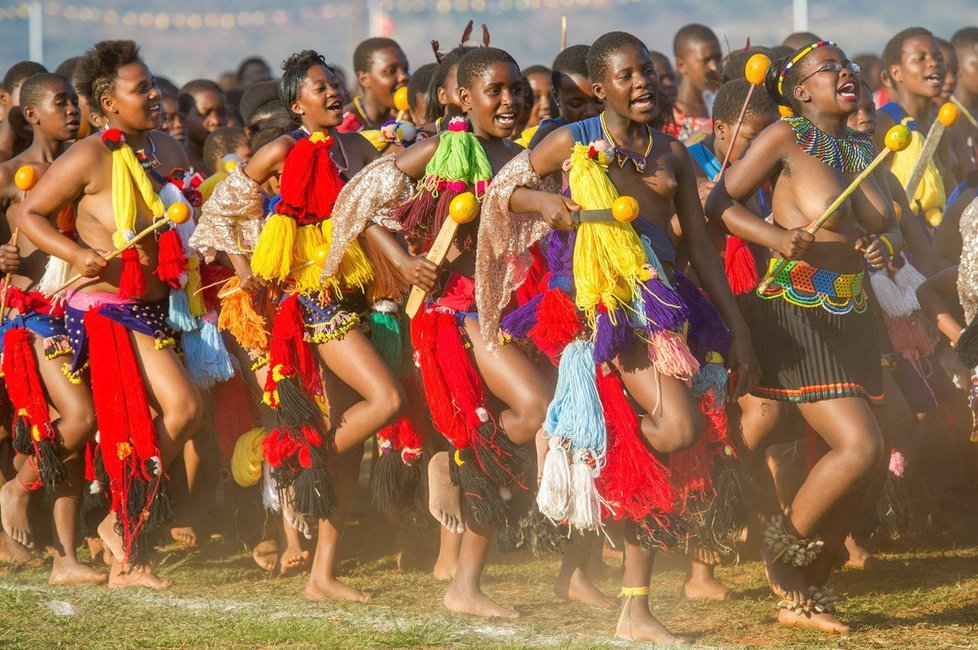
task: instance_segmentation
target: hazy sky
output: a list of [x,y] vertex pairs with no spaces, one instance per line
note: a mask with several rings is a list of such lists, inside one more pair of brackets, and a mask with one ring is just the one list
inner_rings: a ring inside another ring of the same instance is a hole
[[[258,53],[275,65],[292,51],[309,47],[320,50],[330,60],[350,68],[352,45],[366,34],[366,21],[354,2],[315,2],[308,0],[234,0],[144,0],[140,2],[82,0],[86,3],[44,2],[44,61],[50,68],[103,38],[132,38],[143,44],[145,57],[154,71],[171,77],[178,83],[197,76],[216,76],[221,70],[233,69],[243,57]],[[733,48],[742,48],[747,38],[760,45],[780,42],[792,29],[790,0],[707,0],[699,2],[652,0],[376,0],[377,6],[386,6],[394,23],[394,32],[415,67],[432,60],[430,41],[437,38],[445,48],[457,43],[466,20],[489,24],[493,44],[509,50],[523,66],[538,62],[549,64],[559,47],[560,15],[569,16],[569,44],[591,41],[606,30],[625,29],[644,39],[649,46],[671,54],[672,35],[683,24],[699,21],[709,25]],[[918,23],[947,38],[961,25],[978,23],[976,0],[940,0],[922,14],[920,0],[831,0],[810,2],[810,30],[838,42],[851,56],[864,51],[880,51],[887,38],[900,29]],[[28,55],[26,20],[9,18],[9,10],[0,10],[0,69]],[[200,28],[190,29],[195,11]]]

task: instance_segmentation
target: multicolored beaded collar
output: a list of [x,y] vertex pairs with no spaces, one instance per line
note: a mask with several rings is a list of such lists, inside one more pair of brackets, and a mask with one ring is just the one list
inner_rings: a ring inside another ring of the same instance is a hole
[[807,154],[820,160],[827,165],[843,173],[858,173],[864,170],[876,155],[876,148],[870,135],[849,129],[844,137],[837,138],[821,130],[807,118],[799,116],[781,118],[794,130],[797,142]]

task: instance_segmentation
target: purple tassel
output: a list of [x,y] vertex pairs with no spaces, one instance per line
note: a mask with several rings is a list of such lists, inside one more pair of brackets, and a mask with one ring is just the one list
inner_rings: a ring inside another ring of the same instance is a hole
[[549,239],[546,255],[548,268],[552,274],[547,287],[563,290],[572,300],[575,294],[573,280],[573,253],[576,240],[576,231],[563,232],[559,231],[553,231]]
[[625,311],[620,309],[610,314],[603,306],[599,306],[596,320],[595,331],[594,358],[596,364],[607,363],[624,353],[628,352],[635,341],[635,333]]
[[697,286],[683,273],[675,273],[674,284],[681,299],[688,308],[690,325],[687,337],[688,346],[701,363],[705,362],[706,354],[715,351],[726,357],[731,343],[730,333],[720,313]]
[[648,330],[650,334],[663,330],[669,330],[673,331],[679,329],[688,318],[688,311],[678,294],[658,278],[653,278],[642,283],[643,290],[642,294],[644,314],[649,322]]
[[543,296],[543,292],[533,297],[528,302],[512,311],[501,319],[501,329],[512,338],[516,340],[526,339],[531,328],[537,323],[539,306]]

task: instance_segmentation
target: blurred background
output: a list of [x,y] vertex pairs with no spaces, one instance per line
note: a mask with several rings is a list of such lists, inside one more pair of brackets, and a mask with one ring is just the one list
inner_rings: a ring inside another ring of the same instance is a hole
[[742,49],[749,37],[754,44],[776,44],[800,25],[837,42],[852,56],[864,52],[879,52],[889,36],[909,25],[925,26],[944,38],[978,18],[977,0],[943,0],[930,4],[916,0],[828,0],[824,1],[728,0],[673,1],[657,0],[338,0],[334,2],[307,0],[144,0],[140,2],[88,0],[78,3],[43,1],[0,4],[0,70],[26,57],[40,60],[51,69],[64,59],[79,54],[96,41],[109,38],[132,38],[140,43],[152,71],[169,77],[178,84],[196,77],[216,77],[220,72],[232,70],[248,55],[262,56],[274,66],[291,52],[307,47],[322,51],[328,60],[350,70],[353,46],[367,36],[382,35],[398,39],[413,67],[433,61],[430,40],[438,39],[444,48],[456,44],[467,20],[476,21],[475,40],[479,40],[479,23],[489,25],[493,43],[510,51],[522,66],[538,63],[549,65],[559,49],[561,16],[568,16],[568,44],[592,42],[600,33],[622,28],[642,38],[650,47],[671,55],[672,35],[685,23],[702,22],[715,30],[725,48]]

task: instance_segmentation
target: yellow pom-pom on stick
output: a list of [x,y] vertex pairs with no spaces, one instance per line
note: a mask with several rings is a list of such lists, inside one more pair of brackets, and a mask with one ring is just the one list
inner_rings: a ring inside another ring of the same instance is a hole
[[612,204],[611,208],[599,209],[578,210],[571,213],[573,223],[577,225],[584,223],[609,223],[613,222],[624,223],[629,223],[635,220],[639,215],[640,209],[637,200],[630,196],[619,196]]
[[14,182],[17,188],[24,192],[31,190],[35,186],[39,179],[36,169],[29,165],[24,165],[17,169],[14,178]]
[[[126,250],[133,246],[146,237],[169,224],[182,224],[188,222],[192,215],[190,206],[182,202],[175,202],[168,207],[161,218],[157,220],[151,225],[138,233],[123,246],[117,248],[104,256],[107,261],[119,256]],[[63,284],[48,295],[49,297],[58,294],[82,278],[82,274],[78,273],[73,276]]]
[[[475,195],[470,192],[464,192],[455,197],[449,206],[449,218],[444,221],[431,247],[426,255],[428,260],[438,266],[442,264],[450,249],[455,238],[459,225],[470,223],[479,215],[480,205]],[[417,286],[413,286],[405,308],[407,316],[412,319],[420,308],[426,295],[424,291]]]
[[905,189],[908,199],[912,204],[920,183],[938,148],[945,130],[957,120],[959,113],[957,106],[950,102],[946,102],[938,110],[937,118],[929,129],[919,156],[913,168]]
[[393,98],[394,107],[398,112],[396,120],[399,121],[403,120],[407,114],[410,108],[408,89],[407,86],[402,86],[395,91]]
[[[885,147],[824,212],[819,218],[804,229],[811,234],[815,234],[838,209],[892,152],[900,151],[906,148],[910,142],[910,131],[905,125],[893,125],[884,137]],[[758,286],[757,291],[758,295],[762,295],[770,286],[788,263],[789,259],[782,259],[773,268]]]
[[728,144],[724,159],[722,162],[721,169],[714,181],[718,181],[722,176],[726,168],[732,163],[731,154],[734,145],[737,140],[749,103],[756,88],[763,83],[771,63],[770,59],[766,55],[759,53],[750,57],[745,65],[745,77],[750,85],[735,125],[732,136]]

